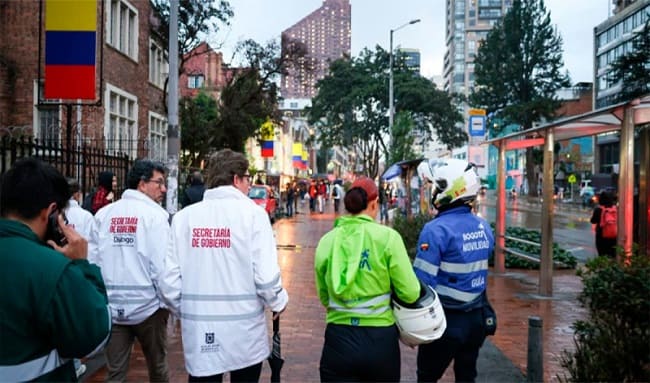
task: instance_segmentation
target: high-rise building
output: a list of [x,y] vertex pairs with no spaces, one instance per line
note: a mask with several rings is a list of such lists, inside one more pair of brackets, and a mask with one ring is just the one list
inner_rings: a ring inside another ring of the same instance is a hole
[[419,49],[403,48],[398,48],[399,54],[404,56],[406,67],[410,70],[419,75],[421,67],[421,57]]
[[443,75],[445,79],[444,89],[450,92],[467,95],[474,82],[474,58],[478,51],[480,41],[486,38],[487,34],[491,29],[505,14],[512,4],[512,0],[446,0],[446,52],[444,58]]
[[306,44],[307,56],[300,62],[298,67],[290,70],[288,74],[283,76],[281,82],[281,94],[284,99],[303,98],[311,98],[316,95],[315,83],[327,74],[330,62],[350,54],[351,48],[351,6],[349,0],[323,0],[323,5],[289,28],[282,32],[282,45],[296,41]]
[[633,50],[633,40],[637,32],[643,29],[650,15],[650,0],[643,0],[629,1],[617,0],[615,6],[614,15],[594,28],[595,53],[594,93],[594,105],[596,109],[602,108],[616,103],[617,97],[621,86],[620,82],[614,82],[611,76],[611,69],[610,65],[623,55],[627,54]]
[[[448,92],[468,96],[473,86],[474,80],[474,59],[477,53],[481,42],[492,28],[506,13],[512,5],[512,0],[446,0],[446,51],[443,64],[444,90]],[[479,174],[483,177],[487,175],[487,148],[479,145],[483,141],[483,137],[470,137],[469,145],[452,150],[451,157],[469,160],[479,165]],[[469,108],[466,104],[461,106],[461,112],[465,117],[465,129],[468,130]]]

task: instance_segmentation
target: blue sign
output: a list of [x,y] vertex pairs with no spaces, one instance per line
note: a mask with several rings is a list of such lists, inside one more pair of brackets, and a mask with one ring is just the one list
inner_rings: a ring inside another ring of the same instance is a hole
[[470,116],[469,121],[469,132],[470,136],[481,136],[481,137],[485,135],[486,121],[486,117],[482,116],[474,115],[475,116]]

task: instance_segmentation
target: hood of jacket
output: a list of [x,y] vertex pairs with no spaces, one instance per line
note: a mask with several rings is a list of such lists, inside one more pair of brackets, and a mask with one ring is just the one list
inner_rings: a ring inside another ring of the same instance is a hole
[[368,216],[364,215],[357,215],[353,216],[342,216],[336,219],[335,224],[334,236],[332,244],[332,250],[335,254],[329,263],[329,270],[328,274],[331,279],[329,282],[331,290],[339,297],[344,299],[357,297],[359,286],[355,284],[359,272],[363,254],[368,251],[369,243],[369,225],[375,225],[375,221]]

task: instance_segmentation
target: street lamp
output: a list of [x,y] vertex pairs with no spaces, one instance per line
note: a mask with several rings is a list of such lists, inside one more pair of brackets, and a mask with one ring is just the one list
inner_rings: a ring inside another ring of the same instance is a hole
[[394,107],[393,76],[393,33],[409,25],[418,23],[422,20],[418,19],[414,19],[394,29],[390,29],[390,39],[389,62],[389,133],[392,138],[392,131],[394,120]]

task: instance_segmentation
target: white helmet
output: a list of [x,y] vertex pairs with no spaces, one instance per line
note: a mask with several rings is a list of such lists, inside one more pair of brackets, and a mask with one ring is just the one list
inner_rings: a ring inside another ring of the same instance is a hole
[[414,303],[410,304],[403,302],[393,294],[393,314],[400,333],[400,340],[407,345],[412,346],[428,343],[440,338],[443,334],[446,328],[446,318],[441,304],[436,292],[431,288],[420,283],[421,287],[420,297]]
[[425,180],[434,184],[434,189],[432,199],[434,206],[439,209],[442,206],[448,205],[457,201],[470,202],[474,200],[480,189],[480,179],[475,165],[466,161],[457,159],[429,159],[421,162],[417,168],[419,176]]

